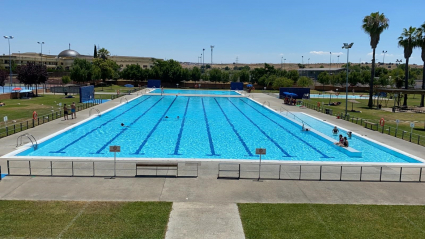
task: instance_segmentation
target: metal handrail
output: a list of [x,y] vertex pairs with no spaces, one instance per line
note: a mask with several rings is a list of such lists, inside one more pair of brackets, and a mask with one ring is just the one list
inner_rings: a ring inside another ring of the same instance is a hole
[[123,99],[125,99],[127,102],[128,104],[128,99],[126,97],[122,97],[120,100],[120,104],[121,104]]
[[270,102],[268,101],[264,101],[262,105],[264,106],[265,105],[268,103],[269,108],[270,106]]
[[282,106],[281,105],[279,112],[280,110],[280,113],[284,112],[282,110],[283,108],[286,112],[286,115],[288,115],[288,113],[291,114],[294,118],[295,119],[299,119],[297,120],[301,121],[302,124],[305,125],[309,126],[310,128],[314,128],[313,127],[301,119],[291,112],[287,110],[287,109]]
[[95,108],[91,108],[89,112],[89,118],[91,115],[92,110],[95,110],[98,114],[98,116],[101,116],[101,114],[99,110]]
[[[23,142],[22,137],[26,136],[30,141],[35,151],[38,147],[38,143],[34,136],[30,134],[27,133],[19,136],[18,137],[17,139],[17,143],[16,147],[22,146]],[[20,144],[19,142],[20,139]]]

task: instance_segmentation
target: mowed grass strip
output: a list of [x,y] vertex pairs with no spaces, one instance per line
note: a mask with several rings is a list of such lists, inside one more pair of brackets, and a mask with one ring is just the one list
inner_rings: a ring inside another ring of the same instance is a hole
[[53,201],[0,201],[0,237],[15,238],[57,238],[60,234],[62,238],[164,238],[172,203],[164,202],[75,202]]
[[425,238],[425,206],[357,205],[333,205],[311,204],[238,204],[240,214],[246,238],[347,238]]

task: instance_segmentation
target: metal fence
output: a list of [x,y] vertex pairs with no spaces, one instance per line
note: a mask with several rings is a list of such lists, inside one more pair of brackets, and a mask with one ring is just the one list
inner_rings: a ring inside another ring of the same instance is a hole
[[249,163],[242,164],[238,163],[220,163],[218,166],[218,179],[253,179],[276,180],[301,180],[324,181],[357,181],[380,182],[423,182],[422,178],[423,172],[423,167],[419,166],[402,166],[380,165],[372,165],[368,166],[358,165],[323,165],[313,164],[309,165],[305,164],[261,164]]
[[[1,127],[0,130],[0,138],[6,137],[13,134],[35,127],[59,118],[63,117],[63,112],[64,111],[60,110],[58,111],[54,111],[51,113],[39,116],[35,119],[30,119],[25,121],[14,123],[11,124],[5,127]],[[76,105],[76,112],[81,111],[97,105],[102,103],[101,102],[100,100],[93,100],[95,101],[84,103],[80,103]]]
[[[59,118],[63,117],[63,110],[55,111],[51,113],[39,116],[35,119],[31,119],[24,121],[19,122],[10,124],[5,127],[0,127],[0,138],[6,137],[13,134],[35,127]],[[76,106],[76,111],[78,112],[92,107],[101,104],[103,99],[93,99],[92,101],[84,103],[78,103]],[[130,90],[126,93],[115,94],[111,94],[110,99],[112,100],[132,93],[137,91],[139,89]]]
[[373,122],[372,120],[364,119],[357,117],[351,117],[348,115],[346,116],[342,113],[336,114],[332,114],[332,110],[324,107],[319,107],[316,105],[305,102],[303,102],[303,106],[316,111],[324,113],[329,113],[343,120],[349,121],[356,124],[360,125],[366,128],[396,137],[425,147],[425,136],[415,133],[394,127],[390,126],[382,126],[377,122]]
[[[140,176],[165,177],[169,176],[184,177],[198,177],[198,173],[199,163],[179,162],[177,168],[158,168],[155,164],[151,167],[145,166],[142,168],[135,166],[139,163],[147,163],[144,161],[127,161],[119,160],[115,162],[112,160],[105,161],[83,160],[7,160],[7,166],[8,176],[44,176],[67,177],[133,177]],[[162,163],[156,163],[159,165]],[[170,173],[176,173],[171,175]]]

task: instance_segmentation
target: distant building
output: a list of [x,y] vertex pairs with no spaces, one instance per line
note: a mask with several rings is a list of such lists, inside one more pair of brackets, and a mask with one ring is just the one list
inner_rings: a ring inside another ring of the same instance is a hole
[[298,69],[298,72],[300,77],[303,76],[309,77],[310,78],[315,80],[313,81],[317,81],[319,73],[326,72],[330,74],[336,74],[342,71],[344,71],[347,69],[343,68],[328,68],[324,67],[326,68],[306,68]]
[[[75,58],[85,59],[91,62],[93,61],[93,55],[80,55],[76,50],[68,49],[61,52],[57,55],[50,55],[31,52],[23,53],[13,53],[10,57],[12,61],[19,65],[24,65],[28,62],[34,62],[37,64],[44,64],[49,69],[56,69],[61,67],[65,70],[70,70]],[[116,62],[121,68],[125,68],[127,65],[134,64],[139,64],[143,68],[148,68],[152,67],[153,63],[151,57],[144,57],[122,56],[110,56],[107,58]],[[0,63],[4,68],[9,69],[9,55],[4,54],[0,56]]]

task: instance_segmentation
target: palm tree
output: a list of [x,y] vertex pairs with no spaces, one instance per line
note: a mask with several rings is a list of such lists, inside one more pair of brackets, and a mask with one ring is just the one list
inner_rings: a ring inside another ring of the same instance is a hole
[[[425,88],[425,24],[424,22],[417,30],[415,38],[416,38],[416,43],[415,47],[421,48],[421,57],[424,63],[423,68],[422,87],[423,91]],[[424,107],[424,97],[425,95],[422,94],[421,97],[420,107]]]
[[104,48],[102,48],[98,50],[98,56],[103,59],[105,60],[105,58],[106,60],[109,55],[110,57],[110,52],[106,49]]
[[[404,28],[402,33],[400,37],[398,39],[398,46],[404,48],[404,58],[406,59],[405,70],[405,89],[408,89],[408,85],[409,73],[408,75],[409,67],[409,59],[416,44],[415,39],[416,28],[411,26],[410,25],[409,29]],[[407,94],[404,94],[404,101],[403,105],[407,107]]]
[[384,13],[380,14],[376,12],[372,13],[364,18],[363,21],[362,27],[365,33],[369,34],[370,38],[370,44],[373,51],[372,67],[371,74],[371,79],[369,84],[370,88],[369,97],[368,107],[372,109],[373,103],[373,84],[375,72],[375,51],[380,39],[380,35],[383,31],[389,27],[389,19],[385,17]]

